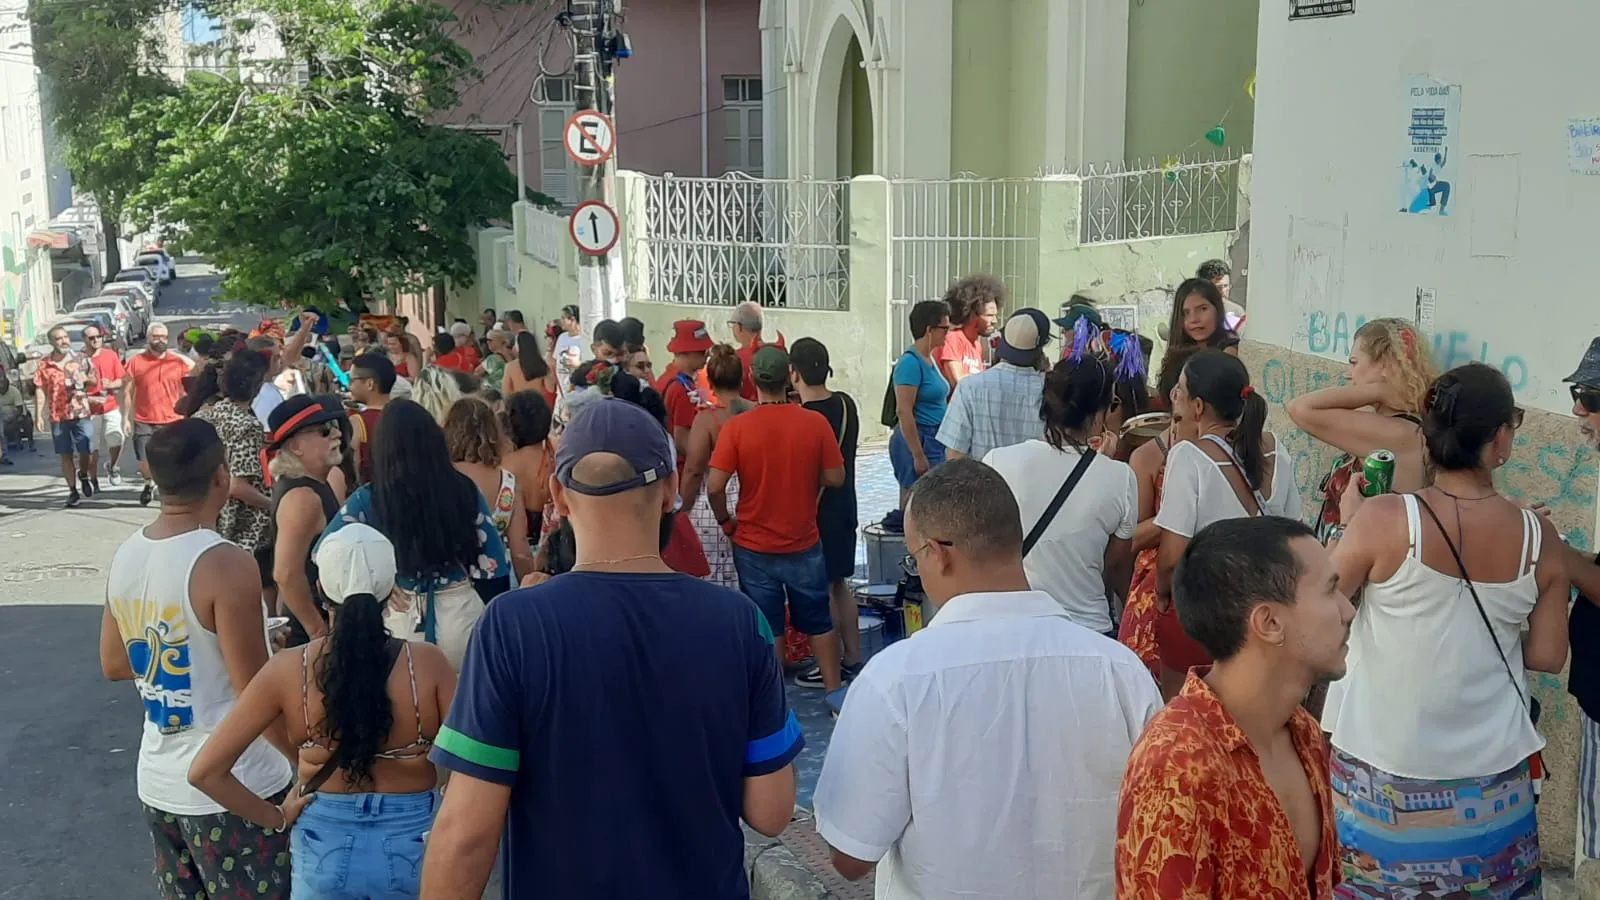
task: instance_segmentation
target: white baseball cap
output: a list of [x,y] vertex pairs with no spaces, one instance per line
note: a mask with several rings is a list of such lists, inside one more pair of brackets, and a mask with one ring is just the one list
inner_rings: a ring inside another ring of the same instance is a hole
[[354,595],[370,594],[382,601],[392,593],[395,587],[396,569],[395,553],[391,542],[376,529],[362,523],[351,523],[322,539],[313,556],[318,569],[318,580],[330,602],[337,604]]

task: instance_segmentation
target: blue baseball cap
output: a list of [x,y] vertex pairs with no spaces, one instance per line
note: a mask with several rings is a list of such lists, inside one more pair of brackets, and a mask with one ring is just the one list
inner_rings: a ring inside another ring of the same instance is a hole
[[[608,496],[656,483],[670,476],[675,468],[675,454],[664,426],[642,407],[622,399],[607,397],[583,404],[574,410],[561,436],[555,458],[555,473],[558,481],[568,489],[589,496]],[[593,453],[607,453],[621,457],[629,463],[635,474],[627,478],[606,484],[592,485],[574,480],[573,469],[580,460]]]

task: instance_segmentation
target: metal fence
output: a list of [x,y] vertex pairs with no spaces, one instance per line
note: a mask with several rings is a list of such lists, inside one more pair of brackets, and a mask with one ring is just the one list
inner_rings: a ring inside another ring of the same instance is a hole
[[524,253],[538,262],[551,268],[559,268],[562,248],[570,244],[567,217],[542,209],[530,208],[526,218]]
[[1009,291],[1008,309],[1038,305],[1038,263],[1039,179],[959,180],[897,181],[891,185],[892,231],[892,319],[894,331],[890,353],[896,353],[911,342],[908,320],[910,307],[921,300],[939,299],[953,282],[969,274],[990,274],[1004,281]]
[[764,306],[814,310],[849,310],[849,187],[848,182],[758,179],[736,173],[718,178],[644,176],[645,233],[631,251],[641,256],[632,267],[647,272],[646,299],[697,305],[730,306],[753,300]]
[[1080,242],[1089,244],[1234,230],[1236,226],[1238,159],[1220,161],[1184,163],[1173,166],[1126,167],[1118,164],[1090,167],[1082,176]]

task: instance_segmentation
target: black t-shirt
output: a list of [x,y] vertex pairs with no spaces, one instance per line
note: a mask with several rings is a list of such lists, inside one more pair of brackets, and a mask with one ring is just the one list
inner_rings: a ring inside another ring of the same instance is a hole
[[[340,509],[340,503],[327,482],[303,476],[293,476],[274,480],[272,491],[269,523],[261,545],[257,549],[256,556],[261,572],[264,587],[274,584],[275,543],[277,535],[277,512],[283,498],[289,491],[303,487],[312,489],[320,499],[325,524],[332,521]],[[313,601],[322,607],[318,585],[318,572],[313,555],[316,542],[314,539],[307,551],[305,567]],[[290,647],[305,643],[307,635],[302,625],[290,611]]]
[[860,421],[855,401],[846,393],[834,392],[829,398],[801,404],[806,408],[816,411],[825,417],[839,443],[846,473],[844,485],[825,489],[819,502],[819,521],[823,516],[834,515],[847,518],[853,523],[856,517],[855,473]]
[[[1589,598],[1580,593],[1570,612],[1569,623],[1569,641],[1572,651],[1567,688],[1587,717],[1600,722],[1600,608]],[[1596,555],[1595,563],[1600,564],[1600,554]]]

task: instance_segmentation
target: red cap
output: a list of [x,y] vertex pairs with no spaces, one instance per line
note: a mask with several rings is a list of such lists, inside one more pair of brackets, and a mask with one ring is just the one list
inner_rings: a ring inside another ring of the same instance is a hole
[[674,333],[666,348],[669,353],[689,353],[710,350],[714,345],[704,322],[699,320],[679,320],[674,323]]

